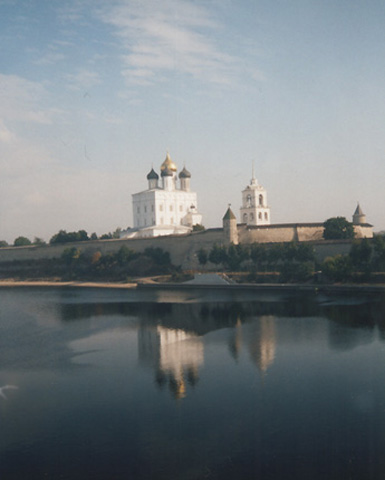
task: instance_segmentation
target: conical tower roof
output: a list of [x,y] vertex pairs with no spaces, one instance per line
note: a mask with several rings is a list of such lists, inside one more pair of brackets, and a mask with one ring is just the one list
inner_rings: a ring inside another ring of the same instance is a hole
[[356,209],[354,213],[354,215],[364,215],[364,214],[358,202],[357,205]]
[[223,220],[229,220],[236,219],[236,218],[229,205],[229,207],[226,212],[223,218]]

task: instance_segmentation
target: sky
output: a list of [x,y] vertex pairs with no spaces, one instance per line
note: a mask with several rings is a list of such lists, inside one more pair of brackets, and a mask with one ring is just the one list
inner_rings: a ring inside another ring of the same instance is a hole
[[240,193],[250,181],[253,163],[258,182],[266,188],[273,223],[320,222],[336,215],[351,218],[358,201],[375,231],[385,230],[385,2],[379,0],[153,0],[0,0],[0,239],[12,242],[18,236],[49,238],[61,229],[101,234],[133,225],[131,195],[147,188],[146,176],[153,166],[157,172],[168,151],[180,170],[185,166],[192,173],[191,188],[198,193],[198,204],[205,228],[220,226],[229,202],[239,221]]

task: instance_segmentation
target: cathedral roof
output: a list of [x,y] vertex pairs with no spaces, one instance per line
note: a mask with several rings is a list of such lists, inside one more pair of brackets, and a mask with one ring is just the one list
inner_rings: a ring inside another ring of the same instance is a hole
[[159,175],[155,172],[153,168],[152,168],[148,175],[147,176],[147,180],[155,180],[153,179],[157,180],[159,179]]
[[164,168],[161,172],[161,175],[162,177],[167,176],[173,176],[174,172],[172,169],[168,168]]
[[179,178],[191,178],[191,173],[184,167],[182,171],[179,174]]
[[170,171],[175,172],[177,171],[177,167],[175,163],[171,160],[169,153],[167,152],[166,158],[162,164],[160,168],[161,170],[161,174],[163,174],[163,171],[167,169],[172,170]]

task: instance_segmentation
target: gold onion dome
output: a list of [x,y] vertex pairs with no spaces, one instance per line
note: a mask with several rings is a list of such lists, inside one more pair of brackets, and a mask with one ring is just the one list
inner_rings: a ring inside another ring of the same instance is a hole
[[177,167],[175,163],[171,160],[169,153],[167,152],[166,158],[162,164],[160,168],[160,169],[163,174],[163,171],[167,169],[173,172],[175,172],[177,171]]

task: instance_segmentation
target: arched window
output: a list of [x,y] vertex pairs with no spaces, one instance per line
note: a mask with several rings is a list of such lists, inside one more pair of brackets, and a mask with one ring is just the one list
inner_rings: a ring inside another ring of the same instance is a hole
[[261,193],[259,196],[259,205],[262,206],[263,206],[263,196]]
[[247,213],[244,213],[243,218],[243,222],[246,223],[247,223]]
[[250,213],[250,219],[251,221],[254,220],[254,216],[253,213]]
[[263,213],[259,212],[258,217],[261,221],[262,218],[262,214]]
[[266,211],[265,213],[264,217],[265,215],[265,220],[268,220],[268,214]]
[[252,205],[252,199],[251,194],[248,194],[247,197],[247,207],[251,207]]

